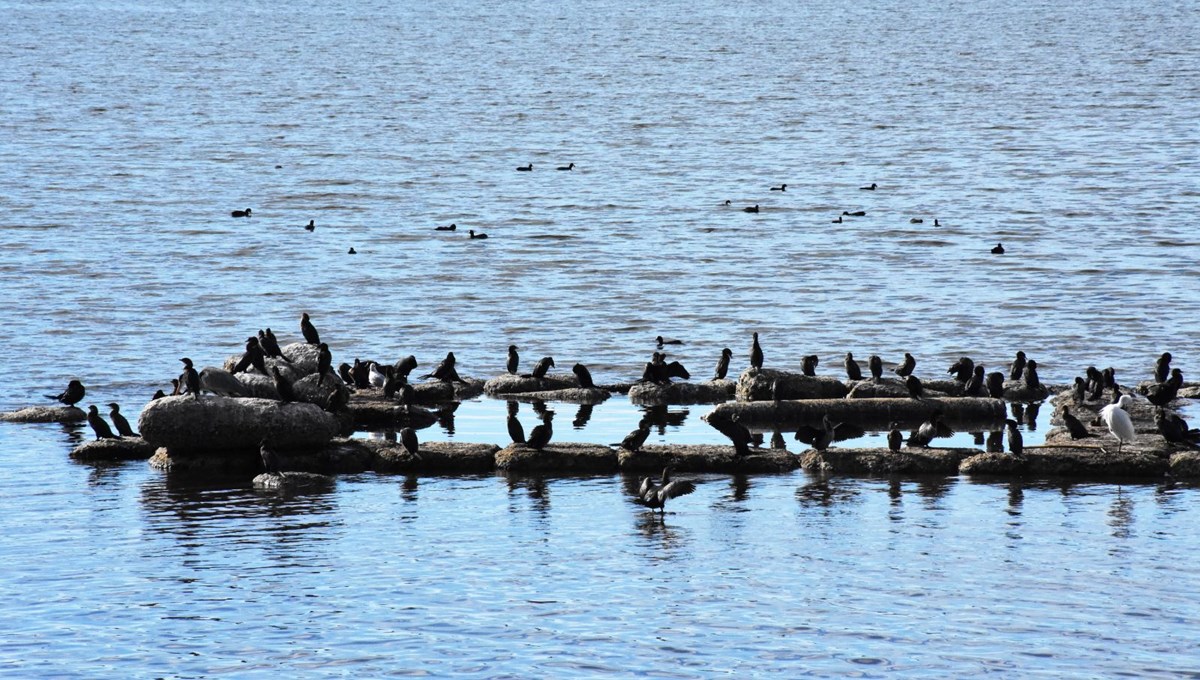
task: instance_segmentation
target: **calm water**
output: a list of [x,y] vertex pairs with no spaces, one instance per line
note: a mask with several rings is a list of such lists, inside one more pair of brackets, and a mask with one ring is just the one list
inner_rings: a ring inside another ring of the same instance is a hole
[[[1193,3],[957,2],[929,8],[892,3],[660,3],[635,9],[613,2],[268,3],[0,2],[0,311],[8,328],[0,347],[0,408],[24,406],[80,376],[93,402],[121,401],[130,414],[189,357],[216,364],[261,326],[295,341],[300,311],[310,312],[339,360],[416,355],[426,367],[452,349],[466,375],[499,374],[507,344],[519,344],[527,366],[542,355],[588,364],[599,381],[636,378],[659,333],[689,341],[672,354],[704,378],[726,345],[744,369],[751,331],[761,332],[769,366],[798,367],[801,355],[819,353],[824,374],[839,375],[841,355],[918,356],[918,375],[933,378],[963,352],[994,369],[1022,348],[1041,363],[1042,379],[1066,383],[1086,365],[1115,366],[1123,382],[1142,380],[1165,349],[1192,380],[1200,371],[1200,240],[1194,220],[1200,206],[1200,17]],[[1200,627],[1193,612],[1196,491],[1150,486],[999,487],[965,482],[709,478],[661,524],[627,502],[622,479],[343,478],[329,495],[288,499],[252,494],[241,478],[190,485],[136,465],[92,468],[66,462],[75,435],[56,426],[0,426],[3,576],[0,670],[20,675],[211,675],[290,670],[352,675],[395,673],[533,675],[885,672],[955,675],[1005,669],[1045,674],[1190,672]],[[559,406],[562,438],[617,442],[639,415],[615,399],[578,432],[562,426],[576,408]],[[464,404],[452,437],[468,442],[502,427],[500,402]],[[693,406],[682,428],[667,429],[658,441],[710,441]],[[485,243],[432,230],[451,222],[492,235]],[[844,209],[869,215],[831,224]],[[250,221],[227,217],[251,206]]]

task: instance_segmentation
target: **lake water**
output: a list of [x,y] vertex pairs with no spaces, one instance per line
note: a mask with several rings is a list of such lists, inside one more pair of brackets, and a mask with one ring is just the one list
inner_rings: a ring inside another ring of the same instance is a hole
[[[1147,378],[1159,352],[1171,350],[1189,380],[1200,374],[1200,231],[1200,16],[1193,2],[957,2],[931,7],[882,2],[728,3],[499,2],[100,3],[0,1],[0,314],[0,409],[32,404],[79,376],[93,404],[119,400],[130,415],[179,372],[179,357],[217,365],[259,327],[297,341],[299,313],[309,312],[339,361],[416,355],[424,368],[454,350],[463,374],[485,378],[502,372],[507,344],[520,345],[525,366],[548,354],[563,368],[583,361],[601,383],[637,378],[659,334],[686,340],[670,354],[704,378],[724,346],[734,349],[733,374],[746,367],[751,331],[760,332],[769,367],[798,368],[802,355],[819,354],[822,374],[839,376],[842,355],[916,356],[921,378],[939,377],[959,354],[999,369],[1021,348],[1040,363],[1043,381],[1067,383],[1087,365],[1112,366],[1126,385]],[[133,465],[89,467],[66,460],[80,433],[57,426],[1,426],[0,550],[10,565],[0,577],[0,674],[182,677],[256,673],[551,675],[859,674],[1185,674],[1196,671],[1195,490],[1164,485],[988,485],[961,480],[824,480],[800,474],[742,480],[710,476],[660,522],[630,503],[623,477],[560,479],[344,477],[332,493],[291,499],[254,494],[245,479],[186,481]],[[454,435],[434,427],[421,436],[472,441],[503,430],[503,402],[464,403]],[[565,439],[618,442],[640,415],[616,398]],[[708,407],[689,407],[684,425],[655,436],[658,442],[716,441],[699,419]]]

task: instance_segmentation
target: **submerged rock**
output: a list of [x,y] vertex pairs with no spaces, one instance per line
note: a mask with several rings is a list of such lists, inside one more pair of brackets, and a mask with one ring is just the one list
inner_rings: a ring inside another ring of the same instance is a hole
[[146,460],[155,454],[155,448],[140,437],[121,437],[114,439],[103,439],[84,442],[75,448],[70,454],[70,458],[81,461],[109,461],[132,460]]
[[677,382],[665,386],[647,382],[634,384],[628,392],[629,399],[635,404],[657,405],[662,404],[674,405],[722,403],[732,398],[737,384],[729,380],[718,380],[695,383]]
[[334,478],[325,475],[309,472],[289,471],[280,473],[263,473],[256,476],[252,481],[254,488],[262,490],[281,491],[322,490],[330,488],[336,484]]
[[580,388],[576,387],[556,390],[499,394],[496,398],[525,402],[534,402],[538,401],[551,402],[559,402],[582,405],[595,405],[606,401],[611,395],[610,391],[599,388]]
[[621,448],[618,453],[618,462],[622,471],[659,473],[668,464],[677,472],[707,472],[736,474],[789,472],[800,466],[799,458],[783,449],[751,449],[751,455],[743,457],[736,456],[735,449],[731,446],[691,445],[645,446],[635,453]]
[[[736,385],[735,394],[737,401],[769,401],[775,398],[784,400],[825,399],[842,399],[849,393],[849,388],[840,381],[830,377],[820,376],[808,376],[798,373],[772,369],[756,369],[750,368],[741,374]],[[773,393],[773,387],[777,383],[778,391]]]
[[589,473],[613,473],[619,470],[616,450],[610,447],[592,444],[570,443],[562,443],[549,445],[540,451],[528,447],[523,444],[511,444],[495,454],[495,462],[497,469],[514,472]]
[[421,444],[417,456],[410,454],[398,443],[379,441],[369,441],[365,444],[373,453],[372,465],[375,472],[468,473],[490,472],[495,468],[495,454],[500,448],[496,445],[449,442],[430,442]]
[[23,423],[75,423],[85,421],[87,414],[84,410],[71,406],[32,406],[14,411],[0,412],[0,421]]
[[579,381],[574,374],[551,373],[547,375],[542,379],[509,374],[502,374],[486,381],[483,387],[483,391],[490,395],[524,393],[529,392],[550,391],[579,388]]
[[163,398],[150,402],[140,415],[138,426],[143,438],[155,447],[165,447],[174,455],[199,455],[230,451],[243,452],[257,456],[260,442],[268,437],[278,449],[295,450],[313,450],[321,448],[339,431],[336,419],[313,404],[281,402],[250,398],[237,399],[204,395],[197,399],[189,395]]
[[1026,447],[1021,457],[998,453],[980,454],[963,461],[960,470],[963,474],[982,475],[1021,475],[1041,477],[1071,477],[1096,479],[1145,478],[1160,478],[1170,469],[1167,458],[1127,445],[1117,455],[1115,446],[1110,448],[1088,445],[1070,446],[1048,446]]
[[[354,439],[336,438],[319,449],[297,449],[277,451],[282,467],[288,470],[329,473],[358,473],[371,469],[373,453],[362,441]],[[178,455],[160,447],[149,460],[151,468],[174,473],[194,473],[199,474],[241,472],[249,470],[257,471],[262,469],[261,456],[239,451],[216,452],[204,455]]]
[[979,453],[978,449],[948,448],[910,448],[906,447],[896,452],[883,448],[830,448],[822,452],[810,449],[800,454],[801,465],[805,470],[814,471],[879,475],[903,473],[908,474],[924,473],[947,474],[957,474],[961,462],[971,456]]

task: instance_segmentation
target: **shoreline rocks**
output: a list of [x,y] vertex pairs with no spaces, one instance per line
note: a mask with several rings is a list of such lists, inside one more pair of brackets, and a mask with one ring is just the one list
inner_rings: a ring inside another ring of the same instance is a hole
[[31,406],[14,411],[0,412],[0,421],[19,423],[61,423],[66,424],[82,422],[86,420],[87,413],[83,410],[73,406]]
[[742,424],[753,429],[794,429],[802,424],[819,425],[826,414],[835,423],[851,423],[867,430],[886,431],[892,421],[898,421],[902,427],[914,428],[939,409],[944,420],[957,431],[969,431],[999,429],[1006,417],[1005,401],[987,398],[927,398],[919,400],[907,398],[820,399],[790,400],[781,401],[729,402],[718,405],[711,413],[727,417],[736,416]]
[[265,438],[281,449],[320,449],[338,433],[337,419],[313,404],[295,402],[286,404],[276,401],[252,398],[229,398],[204,395],[197,399],[190,395],[158,399],[149,403],[139,418],[138,427],[143,438],[154,447],[168,449],[173,456],[204,455],[225,451],[244,452],[257,456],[259,444]]
[[72,459],[85,462],[100,461],[148,460],[155,454],[155,447],[139,437],[121,437],[116,439],[103,439],[84,442],[71,451],[69,455]]
[[729,380],[718,380],[695,383],[675,382],[665,385],[659,385],[652,383],[635,383],[628,391],[628,397],[632,403],[642,405],[672,405],[717,404],[727,401],[733,397],[737,384]]
[[[735,391],[735,399],[740,402],[770,401],[777,397],[782,400],[841,399],[847,396],[849,388],[839,380],[823,376],[808,376],[798,373],[772,369],[758,369],[750,368],[743,372],[737,380]],[[777,393],[773,393],[773,384],[778,386]]]

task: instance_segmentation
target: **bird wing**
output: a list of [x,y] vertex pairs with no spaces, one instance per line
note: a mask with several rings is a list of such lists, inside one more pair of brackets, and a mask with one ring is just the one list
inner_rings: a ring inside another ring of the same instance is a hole
[[690,374],[684,366],[679,361],[674,361],[666,365],[666,373],[668,377],[684,379],[690,379]]
[[675,480],[659,488],[658,493],[660,498],[664,499],[668,499],[690,494],[695,491],[696,486],[692,481],[686,480]]

